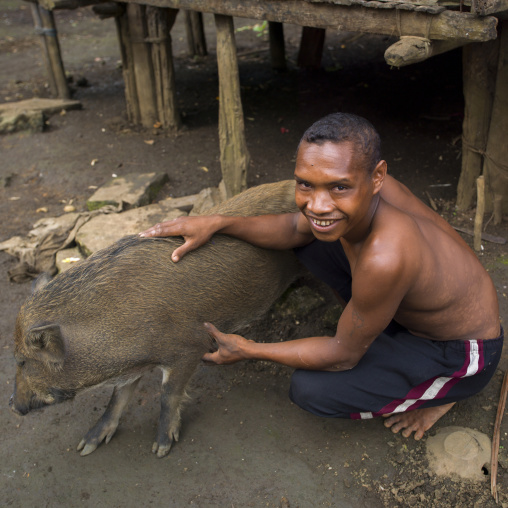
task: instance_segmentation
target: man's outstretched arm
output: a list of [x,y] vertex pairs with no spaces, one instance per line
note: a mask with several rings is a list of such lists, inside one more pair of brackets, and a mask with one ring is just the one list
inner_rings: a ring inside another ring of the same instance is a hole
[[186,242],[172,253],[172,260],[176,262],[188,252],[197,248],[207,242],[216,233],[227,234],[243,240],[260,247],[280,250],[289,249],[310,243],[314,238],[304,216],[298,212],[289,214],[242,217],[217,215],[189,217],[181,217],[170,221],[157,224],[140,234],[141,237],[157,237],[182,236]]

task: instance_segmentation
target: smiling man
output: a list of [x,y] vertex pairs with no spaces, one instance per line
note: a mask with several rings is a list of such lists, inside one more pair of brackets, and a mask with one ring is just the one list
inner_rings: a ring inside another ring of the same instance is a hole
[[295,172],[297,213],[244,218],[219,216],[183,218],[157,225],[144,232],[142,236],[183,236],[186,242],[171,255],[175,262],[189,251],[205,243],[217,232],[234,236],[261,247],[276,249],[294,249],[305,266],[335,290],[344,307],[335,336],[305,338],[278,343],[257,343],[236,335],[223,334],[210,324],[205,324],[218,345],[218,351],[205,355],[205,360],[219,364],[227,364],[246,359],[270,360],[295,368],[291,383],[290,397],[296,404],[313,413],[324,417],[367,418],[386,415],[385,425],[409,438],[414,431],[416,440],[458,401],[481,391],[490,380],[500,359],[503,341],[496,291],[490,278],[473,252],[447,222],[417,199],[407,188],[388,175],[386,162],[381,160],[379,135],[368,121],[355,115],[336,113],[319,120],[305,132],[298,149]]

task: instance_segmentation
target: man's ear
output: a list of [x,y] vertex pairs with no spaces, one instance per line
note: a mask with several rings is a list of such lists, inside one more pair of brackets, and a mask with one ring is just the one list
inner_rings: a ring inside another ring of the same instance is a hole
[[374,194],[379,193],[383,185],[385,177],[387,173],[387,164],[385,160],[382,160],[378,162],[371,175],[372,180],[374,187]]

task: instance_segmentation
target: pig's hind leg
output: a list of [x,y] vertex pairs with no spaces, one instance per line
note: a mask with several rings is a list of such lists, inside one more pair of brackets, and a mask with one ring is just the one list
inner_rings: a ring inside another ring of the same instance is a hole
[[139,382],[140,377],[128,383],[119,387],[115,386],[112,396],[106,409],[99,421],[92,427],[78,445],[77,450],[81,452],[80,456],[85,456],[95,451],[99,445],[103,440],[107,445],[113,436],[118,426],[120,417],[129,401]]
[[178,441],[181,422],[181,410],[184,401],[187,397],[185,389],[197,366],[197,362],[193,361],[186,364],[179,362],[177,366],[172,368],[161,367],[163,374],[161,393],[161,409],[156,440],[152,447],[152,452],[157,454],[159,458],[166,456],[170,451],[173,441]]

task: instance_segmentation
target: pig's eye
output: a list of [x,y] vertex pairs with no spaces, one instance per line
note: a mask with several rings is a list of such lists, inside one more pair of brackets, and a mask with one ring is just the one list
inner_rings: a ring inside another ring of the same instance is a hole
[[25,364],[25,360],[21,360],[23,361],[18,361],[17,364],[18,367],[23,367]]

